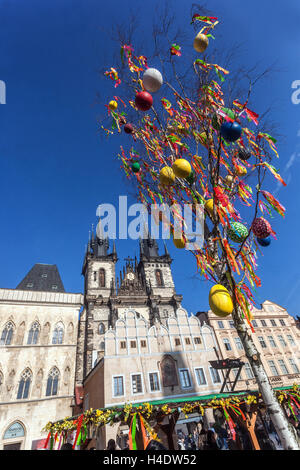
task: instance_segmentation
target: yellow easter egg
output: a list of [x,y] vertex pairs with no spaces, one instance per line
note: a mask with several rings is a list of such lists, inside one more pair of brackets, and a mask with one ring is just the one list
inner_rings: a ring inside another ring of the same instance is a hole
[[173,242],[177,249],[182,249],[184,248],[186,244],[184,239],[179,232],[177,235],[176,231],[173,236]]
[[199,33],[198,33],[194,40],[193,46],[196,51],[201,53],[205,51],[208,46],[209,42],[208,38],[205,34]]
[[210,199],[206,201],[204,206],[208,213],[212,216],[213,214],[214,207],[214,203],[213,199]]
[[163,185],[171,185],[175,180],[175,175],[171,167],[166,166],[162,168],[160,172],[160,183]]
[[209,303],[210,307],[214,314],[220,317],[225,317],[231,314],[233,310],[233,303],[230,295],[227,289],[223,286],[219,284],[215,284],[211,289],[209,295]]
[[188,177],[190,174],[192,170],[190,163],[186,160],[182,158],[178,159],[177,159],[172,166],[172,169],[174,173],[177,177],[184,178]]
[[109,103],[109,108],[112,110],[116,110],[118,106],[118,105],[117,101],[113,100],[112,99]]

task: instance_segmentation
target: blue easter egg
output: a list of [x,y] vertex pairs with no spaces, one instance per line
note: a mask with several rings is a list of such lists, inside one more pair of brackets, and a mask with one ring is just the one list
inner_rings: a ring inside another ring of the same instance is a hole
[[229,122],[225,121],[221,126],[221,127],[220,131],[222,136],[226,141],[233,142],[239,139],[241,135],[242,131],[242,129],[239,123],[235,121],[233,122]]
[[257,238],[257,242],[262,246],[264,247],[269,246],[271,242],[271,238],[269,237],[262,239],[261,238]]

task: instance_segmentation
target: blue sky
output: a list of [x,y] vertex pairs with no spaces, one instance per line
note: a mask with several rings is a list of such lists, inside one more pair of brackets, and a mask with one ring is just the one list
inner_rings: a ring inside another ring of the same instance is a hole
[[[158,3],[150,1],[146,4],[137,0],[107,2],[91,0],[40,1],[36,0],[1,0],[0,6],[0,80],[6,81],[7,103],[0,106],[1,247],[0,286],[14,289],[35,262],[57,264],[66,289],[75,292],[83,291],[81,266],[91,224],[96,222],[96,207],[103,202],[117,205],[118,196],[133,192],[120,170],[116,159],[121,139],[102,139],[97,130],[97,116],[103,113],[103,105],[95,101],[99,92],[103,103],[107,103],[111,95],[116,94],[111,82],[100,77],[98,69],[114,65],[112,58],[118,47],[110,37],[111,25],[119,21],[128,25],[130,11],[136,13],[140,26],[139,39],[143,38],[147,48],[151,47],[151,25],[155,15],[154,7]],[[277,215],[272,223],[278,237],[259,259],[259,271],[264,285],[255,293],[258,304],[268,298],[285,307],[293,315],[300,313],[300,257],[297,243],[300,226],[298,211],[300,203],[298,178],[300,163],[300,106],[291,102],[291,83],[300,78],[300,58],[299,41],[300,3],[296,0],[284,3],[254,0],[250,2],[211,0],[207,4],[214,15],[220,18],[221,24],[216,33],[216,47],[226,50],[241,44],[237,65],[274,65],[275,70],[271,77],[258,84],[249,107],[259,113],[272,106],[270,118],[278,124],[280,161],[274,163],[289,184],[277,192],[278,197],[287,210],[285,220]],[[196,268],[193,257],[189,253],[177,250],[170,241],[168,246],[173,259],[173,273],[178,292],[184,295],[183,305],[190,312],[207,309],[210,284],[195,278]],[[174,0],[169,4],[178,24],[193,40],[194,31],[190,24],[190,8],[193,2]],[[138,242],[119,240],[117,246],[119,260],[117,273],[121,268],[124,257],[138,253]],[[276,190],[276,182],[270,179],[267,190]]]

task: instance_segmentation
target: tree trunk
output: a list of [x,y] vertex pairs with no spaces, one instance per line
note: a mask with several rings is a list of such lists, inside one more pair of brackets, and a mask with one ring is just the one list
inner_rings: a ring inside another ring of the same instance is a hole
[[294,432],[283,411],[281,406],[278,401],[275,393],[271,386],[261,361],[259,352],[257,350],[253,340],[247,331],[246,325],[240,314],[235,311],[232,314],[237,331],[244,347],[245,352],[250,364],[257,382],[264,403],[278,435],[285,450],[299,450],[299,446]]

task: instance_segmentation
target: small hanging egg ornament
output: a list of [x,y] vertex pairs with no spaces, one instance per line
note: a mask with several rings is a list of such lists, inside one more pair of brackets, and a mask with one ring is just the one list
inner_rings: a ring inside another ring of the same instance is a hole
[[132,170],[134,173],[138,173],[140,170],[140,163],[138,162],[134,162],[131,166]]
[[112,99],[109,103],[109,105],[108,105],[110,109],[111,110],[113,111],[117,109],[118,105],[117,101],[113,100]]
[[243,242],[244,240],[248,235],[248,231],[246,227],[242,224],[238,222],[233,222],[230,226],[227,232],[228,237],[233,241],[239,243]]
[[140,111],[146,111],[150,109],[153,103],[153,99],[151,95],[151,94],[146,91],[142,91],[142,92],[137,93],[135,99],[135,103],[137,107]]
[[210,199],[206,201],[204,206],[207,211],[211,217],[213,215],[214,205],[214,200],[212,199]]
[[173,242],[176,247],[176,248],[181,249],[185,248],[186,243],[182,235],[179,233],[174,232],[173,237]]
[[215,284],[210,290],[209,297],[209,303],[210,307],[214,314],[220,317],[225,317],[231,314],[233,310],[233,303],[230,295],[227,289],[223,286],[219,284]]
[[238,167],[235,171],[238,176],[241,177],[247,174],[247,169],[245,167],[239,166]]
[[264,239],[268,237],[271,234],[272,230],[270,223],[265,219],[263,217],[259,217],[254,220],[252,224],[252,229],[253,233],[257,238]]
[[186,160],[182,158],[176,160],[175,161],[172,166],[172,169],[175,175],[176,176],[180,178],[185,178],[189,176],[192,170],[190,163]]
[[269,246],[271,242],[271,238],[269,237],[262,239],[261,238],[257,238],[257,242],[262,246],[265,247]]
[[242,129],[239,123],[235,121],[233,122],[229,122],[225,121],[221,126],[220,131],[222,136],[226,141],[233,142],[239,139],[241,135],[242,131]]
[[148,68],[145,72],[143,76],[143,84],[146,90],[152,93],[158,91],[161,87],[163,83],[163,78],[159,70],[158,70],[154,68]]
[[228,175],[225,177],[225,181],[227,185],[231,186],[234,181],[234,177],[232,175]]
[[174,183],[175,179],[175,175],[171,167],[165,166],[160,171],[160,183],[163,185],[170,185]]
[[126,123],[124,127],[124,132],[128,134],[131,134],[133,132],[134,128],[132,124],[130,123]]
[[251,157],[251,151],[247,149],[243,148],[240,148],[238,152],[238,156],[241,160],[246,161]]
[[194,40],[193,46],[196,51],[201,53],[205,51],[208,46],[209,42],[207,35],[200,33],[198,33]]

